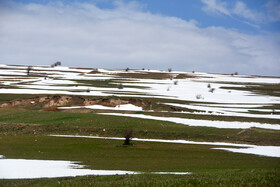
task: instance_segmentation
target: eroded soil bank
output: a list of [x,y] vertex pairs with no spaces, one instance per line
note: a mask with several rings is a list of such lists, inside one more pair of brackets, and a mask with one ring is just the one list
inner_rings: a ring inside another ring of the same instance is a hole
[[[186,108],[171,106],[166,105],[155,102],[149,99],[134,98],[104,97],[100,97],[90,98],[78,96],[58,95],[48,95],[46,96],[38,96],[34,97],[17,99],[13,100],[0,104],[0,108],[19,108],[36,109],[48,111],[64,111],[57,108],[60,107],[65,107],[82,106],[99,105],[107,107],[111,107],[113,108],[117,106],[122,105],[131,104],[135,106],[140,107],[144,110],[163,111],[175,111],[173,112],[184,111],[192,112],[196,110],[191,110]],[[80,108],[76,108],[78,109],[72,108],[74,109],[67,109],[68,112],[81,113],[87,113],[92,112],[92,109]]]
[[20,106],[26,107],[39,106],[45,109],[49,109],[54,108],[65,106],[83,106],[96,105],[96,104],[105,106],[110,107],[116,107],[117,105],[130,104],[141,107],[145,107],[151,104],[150,102],[145,101],[138,99],[131,99],[109,98],[91,98],[91,99],[78,96],[66,96],[54,95],[50,95],[48,96],[44,96],[38,97],[40,96],[24,99],[20,99],[11,101],[1,104],[0,103],[0,108],[10,108]]

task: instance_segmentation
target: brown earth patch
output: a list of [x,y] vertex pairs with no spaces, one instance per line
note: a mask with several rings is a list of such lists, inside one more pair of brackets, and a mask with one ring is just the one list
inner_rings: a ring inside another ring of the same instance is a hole
[[145,72],[141,73],[121,73],[115,74],[121,77],[128,78],[133,78],[150,79],[169,79],[173,78],[173,74],[171,73],[165,73],[149,72]]
[[10,101],[2,104],[0,104],[0,108],[24,107],[37,107],[42,108],[46,110],[52,111],[56,111],[57,106],[58,107],[67,106],[83,106],[94,105],[96,104],[111,107],[116,107],[117,105],[128,104],[132,104],[136,106],[143,107],[144,107],[151,104],[151,103],[147,101],[143,101],[139,99],[124,99],[116,98],[118,99],[112,98],[103,98],[93,99],[83,98],[79,96],[66,96],[54,95],[50,95],[48,96],[39,96],[31,98],[22,99]]
[[95,69],[94,69],[88,73],[86,74],[96,74],[100,73],[97,68]]

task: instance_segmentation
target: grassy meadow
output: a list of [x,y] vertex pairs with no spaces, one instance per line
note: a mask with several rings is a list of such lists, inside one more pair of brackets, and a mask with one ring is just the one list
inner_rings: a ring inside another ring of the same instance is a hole
[[[90,135],[123,137],[124,129],[134,129],[134,137],[145,138],[182,139],[201,141],[216,141],[270,145],[279,145],[279,132],[271,130],[252,128],[240,133],[241,129],[221,129],[205,127],[193,127],[161,121],[137,119],[127,117],[107,116],[90,113],[78,113],[28,110],[22,109],[0,109],[0,146],[1,154],[8,158],[59,160],[79,161],[88,168],[98,169],[140,171],[145,173],[140,175],[110,176],[84,176],[43,179],[0,180],[0,185],[5,186],[179,186],[210,185],[225,186],[236,185],[277,186],[280,181],[280,160],[277,158],[227,152],[222,150],[214,150],[210,148],[220,146],[200,145],[189,145],[166,143],[144,142],[133,141],[133,146],[123,146],[123,141],[115,140],[51,137],[47,134],[69,134]],[[189,175],[157,175],[148,173],[158,171],[193,172]]]

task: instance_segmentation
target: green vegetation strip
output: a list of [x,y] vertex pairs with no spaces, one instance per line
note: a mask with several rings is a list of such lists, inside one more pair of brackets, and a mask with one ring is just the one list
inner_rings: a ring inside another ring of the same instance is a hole
[[[192,140],[197,141],[212,141],[244,143],[264,145],[280,145],[280,135],[279,131],[254,128],[244,130],[238,129],[224,129],[205,127],[194,127],[167,122],[154,120],[139,119],[127,117],[111,116],[99,115],[92,113],[81,113],[59,112],[40,111],[32,110],[6,109],[0,109],[0,123],[6,123],[1,125],[0,126],[0,134],[33,134],[31,133],[44,134],[59,132],[66,134],[93,135],[122,137],[125,129],[134,129],[134,137],[143,138],[178,139]],[[27,125],[30,124],[39,124],[37,125]]]
[[[119,83],[124,83],[124,80],[118,79],[107,79],[103,80],[73,80],[71,81],[76,81],[79,85],[92,87],[109,88],[117,88]],[[150,87],[138,86],[136,82],[135,85],[126,85],[122,87],[127,88],[133,88],[146,89]]]
[[280,120],[279,119],[261,118],[255,117],[257,118],[249,117],[245,117],[221,115],[205,114],[195,114],[181,113],[163,112],[152,112],[154,113],[146,112],[137,112],[138,114],[143,113],[143,114],[156,116],[163,117],[175,117],[191,119],[203,120],[220,121],[228,121],[247,122],[268,123],[269,124],[280,124]]
[[227,86],[219,87],[223,89],[236,90],[249,91],[253,92],[257,94],[273,96],[279,97],[280,95],[280,84],[264,84],[252,85],[248,84],[247,86],[243,87],[233,87]]
[[0,104],[3,103],[10,101],[16,100],[20,99],[31,98],[38,96],[45,96],[42,94],[43,95],[38,95],[22,94],[0,94]]

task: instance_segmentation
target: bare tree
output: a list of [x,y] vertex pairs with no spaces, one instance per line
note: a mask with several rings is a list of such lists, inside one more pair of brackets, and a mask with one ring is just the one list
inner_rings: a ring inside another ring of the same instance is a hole
[[210,90],[209,88],[209,92],[213,93],[215,90],[215,88],[211,88]]
[[118,89],[123,89],[123,84],[121,83],[120,82],[117,86]]
[[54,64],[56,64],[56,66],[61,66],[61,63],[62,62],[58,61]]
[[124,145],[131,145],[131,142],[130,142],[133,136],[133,129],[126,129],[124,133],[124,139],[125,137]]
[[30,71],[33,69],[32,66],[28,66],[27,69],[27,75],[29,76],[30,75]]
[[204,99],[201,94],[197,94],[199,95],[196,95],[196,99]]
[[59,61],[58,61],[54,63],[50,66],[52,67],[61,66],[61,62]]

